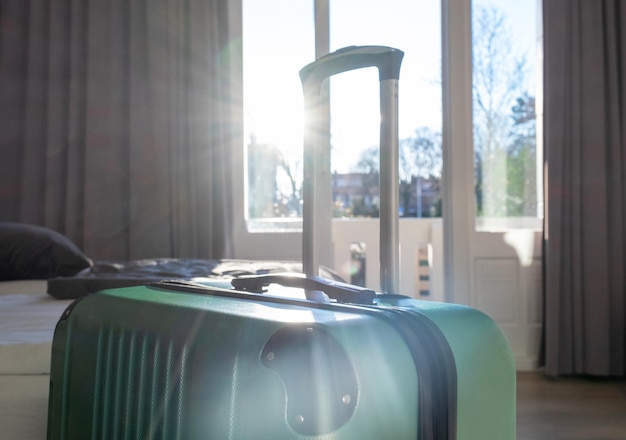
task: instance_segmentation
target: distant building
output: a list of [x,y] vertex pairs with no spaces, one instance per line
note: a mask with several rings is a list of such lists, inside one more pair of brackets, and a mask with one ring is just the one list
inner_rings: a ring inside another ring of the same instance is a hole
[[378,216],[379,202],[379,180],[378,173],[334,173],[332,176],[332,183],[333,199],[335,207],[335,217],[348,216]]
[[[380,198],[378,173],[333,173],[332,187],[335,212],[335,217],[349,217],[356,216],[377,217],[379,214]],[[410,182],[401,182],[399,187],[400,195],[400,215],[407,217],[431,217],[439,214],[438,201],[440,197],[439,190],[439,180],[431,178],[427,179],[412,176]]]

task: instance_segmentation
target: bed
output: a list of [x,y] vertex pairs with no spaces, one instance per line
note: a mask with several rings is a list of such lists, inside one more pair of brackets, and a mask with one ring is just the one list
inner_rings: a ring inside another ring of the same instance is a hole
[[[111,260],[94,261],[83,253],[66,237],[54,231],[37,226],[12,223],[0,223],[0,426],[3,438],[30,440],[43,440],[46,436],[48,393],[51,347],[55,326],[64,311],[76,298],[105,289],[145,284],[168,279],[203,281],[227,280],[243,275],[285,272],[301,272],[301,263],[284,261],[215,260],[162,258],[128,261]],[[324,268],[321,276],[341,280],[334,272]]]
[[45,280],[0,281],[0,426],[6,438],[30,440],[43,440],[46,436],[47,406],[51,342],[56,323],[65,309],[73,300],[57,300],[46,293],[47,284]]

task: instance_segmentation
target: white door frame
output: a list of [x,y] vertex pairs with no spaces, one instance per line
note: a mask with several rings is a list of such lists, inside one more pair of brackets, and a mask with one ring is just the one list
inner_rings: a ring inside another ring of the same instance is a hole
[[442,61],[443,125],[442,129],[443,151],[443,217],[445,301],[469,305],[471,301],[472,271],[471,257],[472,253],[475,211],[474,190],[472,109],[472,45],[471,22],[471,0],[442,0]]

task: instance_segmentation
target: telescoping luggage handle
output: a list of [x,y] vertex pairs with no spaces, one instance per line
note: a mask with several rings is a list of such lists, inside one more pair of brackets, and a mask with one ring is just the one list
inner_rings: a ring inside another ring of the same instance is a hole
[[[400,50],[384,46],[351,46],[336,51],[320,58],[301,69],[300,74],[303,87],[305,111],[316,111],[320,103],[322,82],[329,77],[342,72],[368,67],[377,67],[379,72],[381,121],[380,128],[380,252],[381,289],[383,293],[399,293],[399,222],[398,218],[399,198],[398,190],[399,180],[398,162],[399,158],[398,135],[398,84],[400,67],[404,53]],[[319,162],[320,139],[318,134],[322,129],[316,126],[319,117],[312,117],[312,125],[309,130],[305,130],[304,143],[303,222],[303,265],[305,274],[309,277],[317,276],[319,268],[319,247],[321,239],[330,244],[330,237],[319,237],[319,204],[329,202],[330,194],[321,194],[320,187],[321,164]]]

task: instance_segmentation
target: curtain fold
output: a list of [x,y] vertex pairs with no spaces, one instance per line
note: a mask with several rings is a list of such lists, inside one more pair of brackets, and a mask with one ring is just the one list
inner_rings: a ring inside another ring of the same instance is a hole
[[545,125],[544,140],[547,170],[547,192],[545,258],[545,373],[552,376],[578,374],[606,376],[626,376],[626,131],[626,68],[626,31],[621,30],[626,23],[626,1],[549,0],[543,2],[544,32],[544,85]]
[[231,99],[230,48],[237,47],[238,41],[229,41],[227,0],[110,0],[106,1],[60,0],[6,0],[0,4],[0,154],[0,220],[31,223],[53,228],[72,238],[91,258],[135,259],[153,257],[182,257],[217,258],[230,256],[232,215],[232,199],[230,178],[232,142],[235,130],[228,116],[236,103]]

